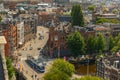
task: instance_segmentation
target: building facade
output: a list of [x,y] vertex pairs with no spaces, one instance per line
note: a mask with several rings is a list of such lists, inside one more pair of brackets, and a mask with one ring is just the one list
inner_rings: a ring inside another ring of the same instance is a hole
[[15,24],[15,22],[11,21],[8,23],[6,24],[8,24],[7,28],[8,32],[8,44],[9,54],[12,56],[17,47],[17,28]]
[[120,56],[115,56],[111,57],[99,58],[96,63],[97,68],[96,69],[96,75],[99,77],[103,78],[105,80],[120,80],[120,62],[119,58]]
[[20,21],[23,21],[24,23],[24,42],[27,42],[36,37],[37,29],[37,23],[38,25],[37,21],[38,23],[37,19],[38,20],[35,15],[29,14],[20,14],[19,17]]
[[1,65],[0,70],[1,74],[0,75],[0,80],[9,80],[8,72],[6,64],[5,54],[4,50],[5,52],[4,45],[7,43],[4,36],[0,36],[0,67]]
[[24,43],[24,22],[21,22],[17,24],[17,46],[18,48],[22,46]]
[[48,46],[49,52],[48,52],[51,57],[61,57],[65,56],[70,55],[70,51],[67,49],[66,42],[66,38],[68,34],[68,28],[69,24],[65,24],[67,25],[63,25],[56,27],[50,27],[49,34]]
[[8,41],[8,30],[2,30],[2,34],[5,38],[7,43],[6,43],[4,47],[5,49],[5,56],[8,56],[9,54]]

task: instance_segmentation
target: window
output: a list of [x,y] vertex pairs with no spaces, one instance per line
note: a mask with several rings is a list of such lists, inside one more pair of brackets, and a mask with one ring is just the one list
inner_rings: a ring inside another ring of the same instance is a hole
[[54,40],[57,41],[58,41],[58,35],[55,35]]

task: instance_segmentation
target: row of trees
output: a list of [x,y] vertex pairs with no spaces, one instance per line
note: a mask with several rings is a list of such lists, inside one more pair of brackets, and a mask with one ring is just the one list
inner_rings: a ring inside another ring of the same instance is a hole
[[[45,79],[43,80],[70,80],[71,77],[72,79],[72,75],[75,70],[75,69],[74,65],[62,59],[58,59],[54,60],[48,72],[46,73],[45,74],[43,78]],[[84,77],[83,77],[79,79],[74,79],[77,80],[103,80],[97,77],[87,76],[86,76]]]
[[[90,54],[95,53],[99,53],[104,51],[107,50],[107,47],[110,49],[108,49],[109,51],[116,50],[114,49],[118,47],[116,47],[114,48],[114,44],[115,46],[114,42],[115,44],[113,37],[111,36],[107,38],[109,39],[108,43],[106,43],[106,39],[105,38],[102,34],[103,33],[99,33],[99,35],[95,37],[93,36],[88,36],[90,37],[86,40],[84,40],[84,39],[78,31],[74,31],[76,32],[70,34],[69,36],[68,34],[68,37],[66,41],[68,48],[70,49],[73,54],[74,52],[74,56],[83,55],[81,54],[88,53]],[[118,42],[117,43],[117,44],[120,43],[120,41]],[[118,37],[115,39],[118,40]],[[120,34],[119,37],[120,39]],[[108,44],[110,45],[107,45]]]
[[116,19],[112,19],[100,18],[97,17],[96,21],[96,25],[97,24],[103,23],[101,24],[106,23],[116,23],[114,24],[120,23],[120,21]]
[[85,53],[85,49],[86,51],[86,52],[91,54],[95,52],[104,51],[105,50],[105,46],[106,44],[105,39],[102,34],[98,34],[100,35],[96,37],[90,36],[86,42],[84,39],[78,31],[75,31],[75,32],[69,35],[67,39],[67,43],[68,47],[71,51],[72,53],[76,53],[73,55],[77,56]]
[[12,80],[13,76],[15,76],[15,71],[12,65],[12,61],[8,56],[6,59],[6,63],[8,72],[9,80]]

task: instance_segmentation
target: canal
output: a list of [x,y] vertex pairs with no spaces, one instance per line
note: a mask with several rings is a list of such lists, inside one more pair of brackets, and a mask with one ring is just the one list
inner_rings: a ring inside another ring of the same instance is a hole
[[69,62],[73,64],[74,64],[75,68],[75,73],[81,75],[89,75],[87,74],[91,75],[95,75],[96,73],[96,67],[95,60],[91,59],[92,60],[88,59],[90,60],[83,60],[75,62],[71,61]]
[[89,64],[89,66],[87,65],[86,65],[79,64],[75,65],[75,73],[81,75],[89,75],[87,74],[91,75],[95,75],[96,71],[96,65],[94,64]]

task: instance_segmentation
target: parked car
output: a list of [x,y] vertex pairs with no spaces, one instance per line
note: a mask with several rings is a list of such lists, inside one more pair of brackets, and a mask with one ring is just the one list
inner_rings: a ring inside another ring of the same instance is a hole
[[22,53],[18,53],[18,56],[22,56]]
[[34,48],[30,47],[29,50],[32,50]]
[[41,48],[36,48],[39,50],[41,50]]

